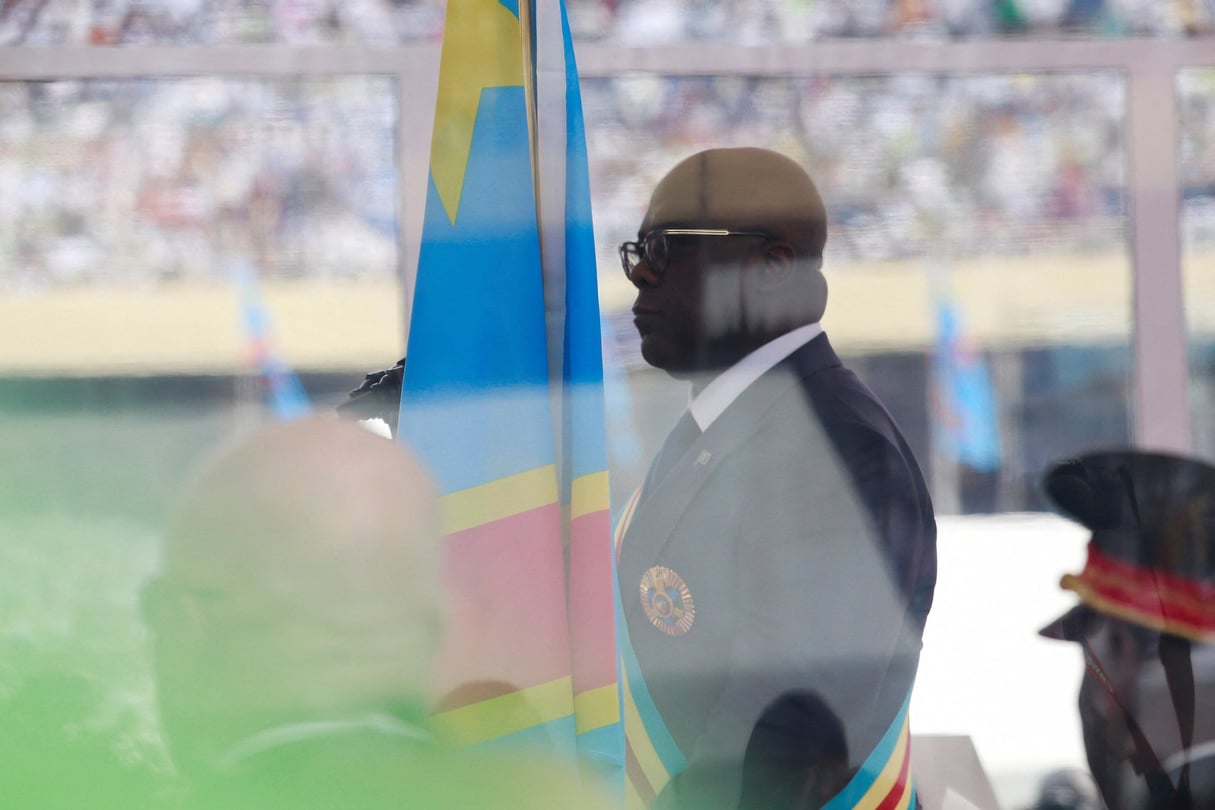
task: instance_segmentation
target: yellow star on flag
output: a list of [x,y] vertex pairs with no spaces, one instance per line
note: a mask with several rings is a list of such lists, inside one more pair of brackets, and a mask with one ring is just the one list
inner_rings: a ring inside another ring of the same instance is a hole
[[523,86],[523,48],[519,19],[498,0],[449,0],[446,27],[441,57],[440,76],[431,155],[431,172],[437,191],[449,218],[454,226],[472,144],[474,128],[482,91],[486,88]]

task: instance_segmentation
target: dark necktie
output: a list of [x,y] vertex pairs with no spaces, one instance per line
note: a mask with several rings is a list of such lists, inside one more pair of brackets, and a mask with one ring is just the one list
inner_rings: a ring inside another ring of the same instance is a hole
[[662,481],[679,460],[700,436],[701,431],[689,410],[685,412],[668,435],[653,463],[645,481],[643,492],[645,498]]

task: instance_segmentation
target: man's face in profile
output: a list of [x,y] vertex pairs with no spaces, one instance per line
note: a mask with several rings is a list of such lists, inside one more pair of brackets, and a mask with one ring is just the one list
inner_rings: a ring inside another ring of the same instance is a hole
[[[674,373],[689,370],[698,351],[699,336],[702,331],[700,304],[702,293],[702,277],[695,251],[696,245],[687,239],[668,239],[664,257],[643,259],[633,277],[638,290],[633,309],[635,326],[641,339],[641,352],[648,365]],[[647,233],[643,231],[639,236],[643,241]]]
[[[633,309],[635,326],[641,339],[641,353],[647,363],[676,377],[690,376],[698,372],[726,366],[738,359],[731,345],[743,329],[741,272],[750,251],[760,242],[750,237],[724,237],[669,236],[654,263],[644,259],[632,276],[638,290]],[[642,227],[641,238],[658,229],[647,218]]]

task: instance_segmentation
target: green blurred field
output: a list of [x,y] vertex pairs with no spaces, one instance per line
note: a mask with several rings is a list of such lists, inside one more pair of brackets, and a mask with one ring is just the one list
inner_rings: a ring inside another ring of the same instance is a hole
[[0,416],[0,630],[0,704],[48,682],[76,697],[76,685],[87,689],[87,705],[76,707],[72,735],[88,735],[107,744],[125,762],[163,770],[165,762],[156,728],[146,632],[138,614],[140,584],[156,569],[159,525],[174,492],[199,457],[231,430],[230,420],[218,412],[117,408],[86,410],[69,402],[47,402],[37,411],[13,409],[10,395]]

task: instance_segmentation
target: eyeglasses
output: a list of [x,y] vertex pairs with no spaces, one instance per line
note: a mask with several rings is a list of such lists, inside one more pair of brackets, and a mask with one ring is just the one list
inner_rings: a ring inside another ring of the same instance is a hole
[[770,235],[761,232],[718,229],[675,228],[659,228],[646,232],[637,242],[627,241],[622,243],[618,249],[623,269],[627,278],[635,285],[634,273],[643,258],[654,277],[660,282],[664,277],[669,258],[669,240],[673,237],[713,237],[744,236],[771,239]]

